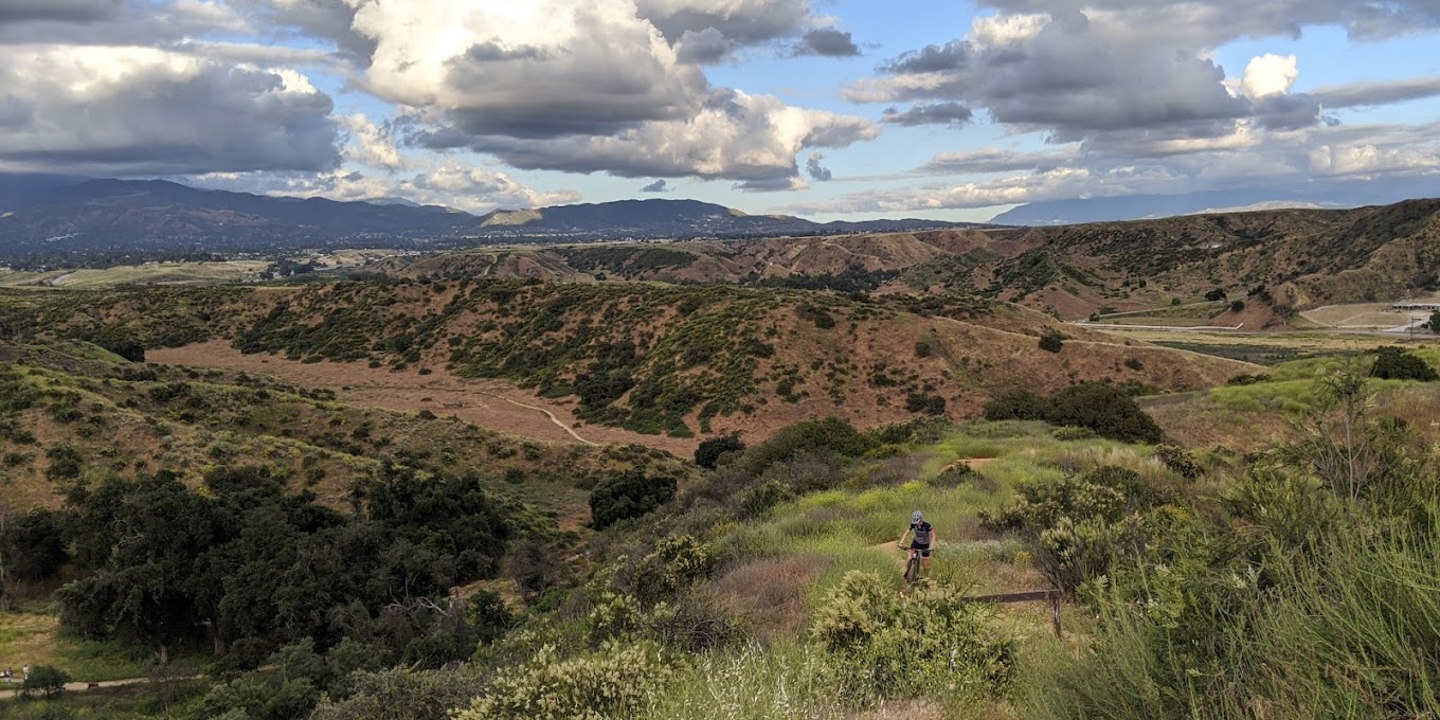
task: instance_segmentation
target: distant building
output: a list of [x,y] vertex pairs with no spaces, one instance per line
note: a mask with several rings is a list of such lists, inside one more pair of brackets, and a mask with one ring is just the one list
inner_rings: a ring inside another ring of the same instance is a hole
[[1392,310],[1403,311],[1417,311],[1440,312],[1440,302],[1401,301],[1392,305]]

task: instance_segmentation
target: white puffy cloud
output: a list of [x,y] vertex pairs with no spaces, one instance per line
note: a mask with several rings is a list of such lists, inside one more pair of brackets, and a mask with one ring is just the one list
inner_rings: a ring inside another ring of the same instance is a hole
[[0,170],[125,175],[285,169],[324,170],[339,164],[337,124],[331,119],[332,99],[315,89],[304,76],[290,69],[219,63],[176,52],[148,48],[42,46],[0,46],[0,88],[4,88],[7,121],[0,125]]
[[1288,94],[1299,74],[1297,59],[1295,55],[1280,56],[1268,53],[1250,60],[1238,85],[1239,92],[1252,100],[1274,95]]
[[[605,135],[570,135],[547,139],[458,136],[474,150],[493,154],[513,166],[526,169],[550,169],[580,172],[603,170],[619,177],[671,177],[690,176],[711,179],[733,179],[748,183],[797,177],[796,155],[807,148],[841,147],[877,136],[879,127],[861,118],[787,106],[773,96],[753,96],[733,90],[713,92],[702,109],[686,119],[646,122],[622,132]],[[444,132],[429,138],[433,145],[456,140],[458,135]]]
[[[1263,54],[1251,60],[1240,73],[1230,76],[1214,62],[1215,49],[1239,38],[1299,34],[1310,25],[1343,25],[1358,35],[1380,33],[1385,22],[1405,20],[1408,30],[1440,27],[1440,5],[1431,0],[1393,0],[1382,4],[1359,0],[1087,0],[1078,4],[1065,0],[989,0],[998,13],[976,19],[965,37],[907,52],[882,65],[879,75],[853,84],[845,94],[854,102],[917,102],[914,113],[937,102],[960,103],[1016,130],[1048,132],[1052,141],[1110,142],[1109,135],[1145,132],[1160,137],[1197,139],[1227,136],[1246,120],[1268,129],[1287,130],[1322,123],[1325,98],[1292,92],[1302,62],[1294,55]],[[1384,97],[1384,89],[1375,89],[1369,97]],[[907,117],[909,111],[895,110],[893,117]]]
[[[724,178],[747,182],[799,176],[796,154],[810,147],[840,147],[876,136],[878,127],[862,118],[790,107],[771,97],[711,86],[699,66],[731,38],[750,42],[795,30],[808,15],[808,3],[599,0],[535,0],[525,3],[435,0],[351,0],[358,5],[353,28],[376,45],[361,81],[368,91],[409,108],[410,142],[434,149],[467,148],[494,155],[515,167],[587,173],[601,171],[624,177],[678,177]],[[764,16],[765,8],[787,10],[778,17]]]

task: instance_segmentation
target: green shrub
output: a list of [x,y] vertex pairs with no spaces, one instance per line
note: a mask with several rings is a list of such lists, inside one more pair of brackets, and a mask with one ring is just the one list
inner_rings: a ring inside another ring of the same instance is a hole
[[63,692],[66,684],[72,679],[66,672],[50,665],[39,665],[30,668],[28,673],[20,687],[20,693],[27,695],[41,695],[47,697],[53,697]]
[[638,599],[649,605],[675,596],[681,591],[696,582],[709,577],[715,568],[718,558],[711,549],[689,534],[684,534],[661,541],[656,550],[643,558],[636,564],[634,585]]
[[1377,350],[1377,355],[1370,372],[1370,376],[1379,379],[1413,380],[1428,382],[1440,379],[1440,375],[1421,358],[1393,347],[1382,347]]
[[718,437],[709,438],[700,442],[694,453],[694,460],[697,465],[713,470],[717,465],[722,455],[733,452],[743,452],[746,448],[745,443],[736,435],[732,434]]
[[1062,351],[1065,337],[1057,331],[1047,329],[1041,333],[1038,343],[1039,348],[1048,352],[1054,353],[1058,353]]
[[1197,479],[1202,473],[1202,469],[1192,454],[1187,450],[1181,447],[1173,445],[1159,445],[1155,447],[1156,456],[1169,469],[1187,480]]
[[1047,420],[1055,424],[1088,427],[1103,437],[1124,442],[1138,442],[1155,443],[1161,440],[1164,432],[1131,398],[1118,388],[1104,383],[1082,383],[1061,391],[1052,398],[1053,403]]
[[1043,420],[1052,424],[1088,428],[1100,436],[1124,442],[1159,442],[1163,436],[1161,428],[1120,388],[1105,383],[1083,383],[1065,389],[1048,399],[1024,389],[1013,389],[998,396],[983,406],[986,420]]
[[594,653],[562,659],[554,646],[548,644],[520,668],[499,675],[484,695],[473,700],[468,708],[456,711],[450,716],[455,720],[617,720],[634,716],[674,673],[676,663],[663,656],[658,644],[644,642],[632,644],[609,644]]
[[776,463],[793,458],[806,451],[852,458],[859,458],[876,443],[860,433],[846,420],[833,417],[823,419],[803,421],[780,429],[770,439],[746,452],[741,461],[743,467],[750,475],[759,475]]
[[1010,680],[1014,661],[1014,641],[995,635],[987,623],[989,609],[966,601],[950,587],[926,583],[902,595],[872,574],[851,570],[827,595],[816,612],[810,636],[829,654],[831,660],[825,667],[829,682],[846,703],[864,707],[889,699],[936,695],[945,692],[982,696],[1001,691]]
[[641,469],[633,469],[614,474],[599,482],[591,492],[589,499],[593,528],[602,529],[622,520],[639,517],[650,512],[672,499],[677,491],[677,481],[671,477],[649,477]]
[[766,512],[774,506],[793,498],[794,494],[786,483],[776,480],[768,480],[745,490],[741,496],[739,504],[739,513],[742,518],[754,518]]
[[996,513],[980,511],[982,526],[995,532],[1014,531],[1036,544],[1036,567],[1058,588],[1072,593],[1086,582],[1104,575],[1116,559],[1133,554],[1144,545],[1151,532],[1151,511],[1169,500],[1167,495],[1151,487],[1134,471],[1116,466],[1102,466],[1082,476],[1068,476],[1058,481],[1020,483],[1016,488],[1017,500]]
[[1038,394],[1022,388],[1016,388],[1005,392],[986,403],[983,409],[985,419],[990,421],[1013,420],[1046,420],[1050,410],[1050,403]]

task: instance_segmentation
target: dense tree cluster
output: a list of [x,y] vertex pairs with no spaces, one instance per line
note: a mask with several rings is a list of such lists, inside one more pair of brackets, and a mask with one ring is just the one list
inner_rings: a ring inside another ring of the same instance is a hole
[[1392,347],[1382,347],[1377,350],[1376,357],[1370,372],[1371,377],[1382,379],[1414,380],[1428,382],[1440,379],[1440,373],[1419,357]]
[[1082,383],[1065,389],[1048,398],[1024,389],[1017,389],[1004,393],[985,405],[984,412],[987,420],[1041,420],[1057,425],[1088,428],[1100,436],[1124,442],[1158,443],[1162,438],[1163,431],[1120,387],[1102,383]]
[[[87,574],[59,591],[63,623],[90,637],[118,637],[154,647],[162,656],[172,645],[208,639],[219,653],[243,642],[263,652],[308,637],[326,648],[389,615],[391,624],[411,626],[405,633],[370,632],[380,651],[400,656],[429,653],[413,645],[428,642],[416,617],[399,617],[429,608],[453,586],[495,575],[508,543],[524,522],[518,509],[503,506],[482,490],[476,478],[423,478],[395,467],[355,490],[353,514],[347,515],[318,504],[310,494],[286,494],[283,481],[256,467],[214,470],[205,477],[204,492],[194,492],[166,471],[134,481],[108,479],[94,486],[78,485],[70,492],[65,524],[77,567]],[[471,648],[454,648],[451,653],[464,657]]]

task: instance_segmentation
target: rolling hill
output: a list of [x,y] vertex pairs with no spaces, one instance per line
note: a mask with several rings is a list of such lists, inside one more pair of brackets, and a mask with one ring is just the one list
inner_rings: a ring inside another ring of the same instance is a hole
[[[0,326],[25,339],[80,338],[111,346],[172,347],[220,339],[247,353],[275,353],[304,362],[332,361],[514,381],[544,397],[564,398],[583,421],[681,437],[736,431],[761,435],[799,419],[836,414],[864,427],[929,414],[974,417],[989,398],[1018,386],[1049,393],[1079,381],[1114,381],[1165,391],[1205,388],[1254,369],[1248,364],[1124,341],[1071,326],[1020,306],[971,296],[847,295],[767,288],[672,286],[644,283],[588,284],[466,279],[455,281],[350,282],[292,287],[139,288],[100,292],[11,292],[0,297]],[[1044,333],[1066,338],[1057,354],[1037,349]]]
[[[1269,210],[1043,228],[957,228],[909,232],[643,244],[487,248],[388,259],[373,269],[395,277],[433,279],[476,277],[513,277],[590,282],[605,278],[687,283],[728,283],[889,293],[970,293],[1019,304],[1065,319],[1082,319],[1093,313],[1143,309],[1196,301],[1217,291],[1231,300],[1244,299],[1257,310],[1246,315],[1247,327],[1285,324],[1298,311],[1325,304],[1393,300],[1440,290],[1440,200],[1414,200],[1392,205],[1345,210]],[[1233,315],[1216,317],[1216,324],[1235,324]]]
[[718,205],[688,200],[650,199],[493,212],[481,217],[449,208],[392,202],[342,202],[319,198],[279,197],[194,188],[168,181],[93,180],[72,184],[43,184],[38,188],[0,186],[0,258],[32,262],[77,253],[117,255],[272,252],[322,247],[457,247],[498,242],[588,241],[621,238],[740,237],[879,231],[958,225],[934,221],[904,220],[823,224],[788,216],[752,216]]

